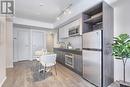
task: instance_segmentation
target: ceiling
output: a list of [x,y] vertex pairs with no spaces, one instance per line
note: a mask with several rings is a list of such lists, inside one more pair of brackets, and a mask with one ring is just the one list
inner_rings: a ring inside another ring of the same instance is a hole
[[[18,17],[28,19],[39,21],[51,23],[54,23],[56,21],[56,17],[69,5],[72,4],[74,5],[80,1],[82,0],[15,0],[15,12],[16,10],[15,14],[16,12],[15,16]],[[41,4],[43,6],[40,6],[40,2]]]

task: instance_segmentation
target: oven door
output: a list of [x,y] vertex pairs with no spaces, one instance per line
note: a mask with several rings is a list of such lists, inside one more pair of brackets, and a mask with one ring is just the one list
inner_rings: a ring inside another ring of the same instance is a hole
[[74,56],[66,55],[65,56],[65,65],[70,66],[68,67],[74,68]]

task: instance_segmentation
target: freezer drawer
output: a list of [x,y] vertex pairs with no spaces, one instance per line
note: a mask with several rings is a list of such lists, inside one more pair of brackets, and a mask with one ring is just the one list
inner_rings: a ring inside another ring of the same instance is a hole
[[101,51],[97,51],[83,50],[83,77],[89,81],[97,86],[101,87],[99,86],[101,86]]
[[96,30],[94,31],[83,34],[83,48],[97,49],[101,49],[101,45],[102,39],[101,40],[102,35],[101,37],[102,33],[101,34],[102,30]]

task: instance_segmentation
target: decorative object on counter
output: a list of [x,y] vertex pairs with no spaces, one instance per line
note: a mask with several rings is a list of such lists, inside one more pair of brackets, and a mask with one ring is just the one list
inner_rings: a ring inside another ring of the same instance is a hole
[[120,35],[114,38],[114,42],[112,46],[113,50],[113,56],[117,59],[118,59],[122,60],[123,64],[123,81],[124,82],[120,83],[120,87],[130,87],[130,85],[126,84],[125,73],[126,69],[125,65],[126,67],[126,63],[127,61],[129,57],[130,59],[130,36],[127,34],[120,34]]
[[72,46],[70,42],[67,44],[67,48],[69,49],[72,49]]

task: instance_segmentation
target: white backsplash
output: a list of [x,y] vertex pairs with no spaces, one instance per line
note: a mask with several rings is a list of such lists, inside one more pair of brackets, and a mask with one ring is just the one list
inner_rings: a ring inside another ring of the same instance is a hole
[[76,37],[71,37],[64,39],[61,40],[61,42],[65,42],[67,45],[69,41],[74,49],[77,48],[83,49],[82,48],[82,36],[74,36]]

